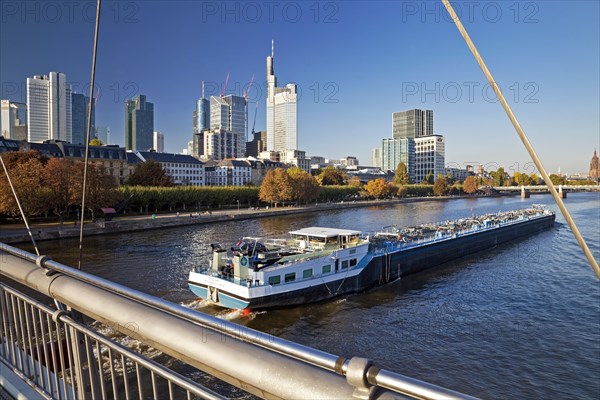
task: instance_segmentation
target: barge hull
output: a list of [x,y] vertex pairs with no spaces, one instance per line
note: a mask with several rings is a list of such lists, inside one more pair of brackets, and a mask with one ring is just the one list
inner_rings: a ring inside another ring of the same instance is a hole
[[363,270],[360,274],[352,277],[344,278],[325,284],[320,284],[300,290],[250,299],[247,308],[255,309],[278,308],[326,300],[344,294],[357,293],[436,266],[476,253],[519,238],[531,235],[550,228],[554,225],[555,215],[551,214],[526,221],[505,225],[486,231],[428,243],[418,247],[398,250],[385,254],[375,256]]

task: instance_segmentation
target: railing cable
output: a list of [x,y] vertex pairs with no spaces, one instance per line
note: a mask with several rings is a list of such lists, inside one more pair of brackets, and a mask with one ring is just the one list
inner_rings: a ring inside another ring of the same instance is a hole
[[101,0],[97,0],[97,5],[95,27],[95,31],[93,51],[92,66],[90,92],[88,110],[88,114],[86,138],[85,150],[84,169],[82,192],[81,217],[80,224],[79,246],[78,269],[81,270],[82,258],[83,232],[84,228],[85,208],[86,194],[87,176],[89,152],[89,148],[91,125],[91,121],[92,107],[94,99],[95,71],[99,29]]
[[600,280],[600,268],[584,239],[558,193],[555,187],[522,128],[512,110],[495,81],[492,75],[460,20],[449,1],[450,0],[442,0],[443,3],[459,31],[472,53],[494,91],[516,131],[543,178],[548,188],[589,262],[597,276]]
[[39,258],[40,253],[32,233],[26,216],[20,202],[8,172],[8,170],[1,155],[0,156],[0,162],[6,175],[8,182],[10,186],[16,202],[20,211],[22,217],[33,245],[36,253]]

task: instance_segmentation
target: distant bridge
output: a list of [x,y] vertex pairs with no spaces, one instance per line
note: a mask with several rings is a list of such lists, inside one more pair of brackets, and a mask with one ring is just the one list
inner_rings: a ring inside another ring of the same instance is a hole
[[[494,190],[501,191],[521,191],[525,190],[532,191],[549,191],[548,187],[545,185],[528,185],[526,186],[507,186],[493,187]],[[559,190],[566,191],[600,191],[600,185],[555,185]]]

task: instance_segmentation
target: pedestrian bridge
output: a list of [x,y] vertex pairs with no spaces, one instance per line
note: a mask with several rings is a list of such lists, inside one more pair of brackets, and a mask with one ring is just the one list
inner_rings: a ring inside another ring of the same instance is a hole
[[[243,391],[260,398],[283,399],[474,399],[469,396],[381,368],[373,361],[358,357],[347,358],[325,352],[207,315],[55,262],[45,256],[38,256],[0,242],[0,273],[3,277],[0,287],[0,387],[15,398],[72,399],[225,399],[234,391]],[[163,356],[149,358],[124,345],[132,340],[116,340],[117,335],[105,336],[95,327],[105,327],[127,339],[131,339],[162,352]],[[196,372],[183,375],[168,367],[175,358]],[[22,284],[31,295],[26,295],[14,288]],[[30,296],[46,299],[41,301]]]

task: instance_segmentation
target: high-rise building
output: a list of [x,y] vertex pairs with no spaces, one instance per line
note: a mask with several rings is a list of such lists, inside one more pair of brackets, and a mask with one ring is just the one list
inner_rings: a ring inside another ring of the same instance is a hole
[[379,147],[377,148],[373,148],[372,151],[372,161],[371,165],[374,167],[382,168],[382,149],[383,148]]
[[196,103],[196,107],[193,113],[193,157],[199,157],[203,155],[204,145],[204,131],[210,129],[210,101],[205,97],[204,84],[204,80],[202,83],[202,96]]
[[[87,136],[88,113],[89,103],[89,97],[83,94],[73,93],[71,97],[72,101],[72,138],[71,143],[78,144],[84,144]],[[91,122],[90,140],[94,137],[95,131],[95,106],[92,101]],[[108,143],[102,142],[106,144]]]
[[382,146],[382,169],[394,171],[402,161],[406,166],[410,182],[416,182],[415,172],[416,168],[415,149],[415,140],[408,138],[401,138],[397,139],[392,138],[388,139],[383,139]]
[[1,100],[0,110],[0,136],[2,136],[6,139],[21,140],[27,140],[27,106],[23,103],[13,102],[9,100]]
[[163,153],[164,151],[164,136],[162,133],[158,132],[154,131],[156,132],[153,132],[153,148],[156,152]]
[[125,102],[125,142],[127,150],[140,151],[146,151],[153,148],[153,139],[154,125],[153,112],[154,110],[153,103],[147,102],[145,95],[139,95],[132,99]]
[[253,132],[253,140],[246,143],[245,157],[253,157],[257,158],[260,153],[267,150],[267,136],[266,131],[259,131],[257,132]]
[[56,72],[50,72],[49,75],[39,76],[35,76],[27,79],[27,115],[28,137],[28,142],[42,142],[46,140],[60,140],[70,142],[72,141],[72,112],[71,85],[66,82],[66,77],[64,73]]
[[102,143],[106,145],[110,145],[112,144],[111,139],[110,128],[106,126],[96,126],[95,131],[95,135]]
[[[205,130],[203,137],[204,152],[203,153],[204,158],[218,160],[229,158],[243,157],[245,152],[246,106],[246,99],[240,96],[229,95],[225,96],[211,96],[210,101],[210,130]],[[222,147],[219,149],[216,148],[217,145]]]
[[245,144],[243,136],[233,132],[221,129],[217,129],[215,130],[209,130],[204,132],[204,147],[202,159],[207,160],[222,160],[228,158],[239,158],[244,156],[244,150]]
[[425,110],[413,109],[400,112],[396,112],[392,114],[393,124],[393,138],[414,138],[433,135],[433,110]]
[[419,183],[425,179],[430,172],[432,173],[435,179],[437,179],[438,175],[446,175],[445,166],[445,141],[443,135],[432,135],[430,136],[419,137],[414,139],[415,147],[415,178],[414,182]]
[[297,88],[295,84],[288,84],[284,87],[277,87],[277,81],[274,71],[274,42],[272,42],[272,55],[267,57],[267,116],[267,147],[268,151],[275,151],[282,152],[286,150],[293,150],[298,148],[297,99],[298,101]]

